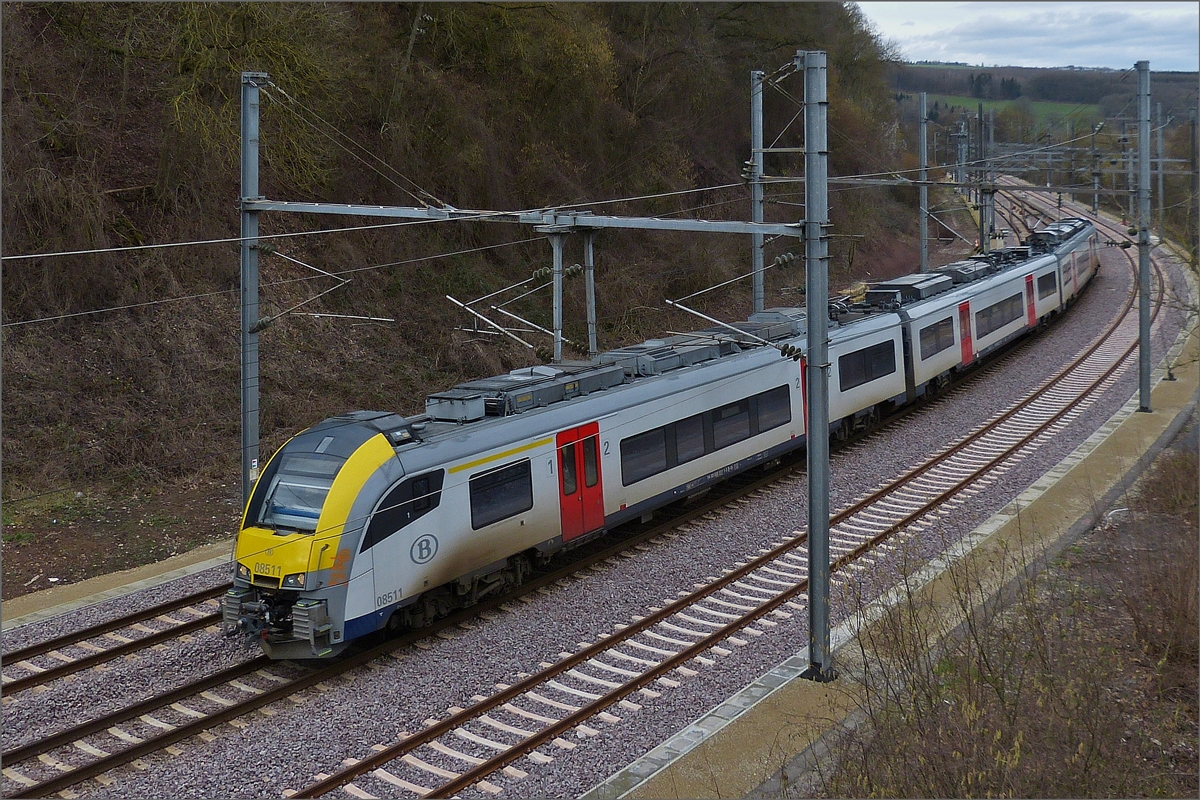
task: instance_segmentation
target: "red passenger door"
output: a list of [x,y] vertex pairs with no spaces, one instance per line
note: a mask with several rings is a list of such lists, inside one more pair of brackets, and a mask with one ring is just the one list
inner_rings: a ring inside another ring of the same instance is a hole
[[594,422],[577,428],[561,432],[556,436],[560,481],[560,506],[562,535],[565,542],[602,528],[604,524],[603,494],[598,431],[598,423]]
[[973,360],[974,356],[971,323],[970,302],[966,301],[959,305],[959,310],[961,353],[961,359],[964,366],[969,365]]
[[806,438],[810,430],[809,419],[809,409],[807,387],[807,360],[804,356],[799,361],[800,382],[803,406],[803,430]]
[[1025,285],[1028,327],[1032,329],[1037,326],[1037,318],[1035,302],[1034,285],[1034,277],[1031,273],[1030,275],[1025,276]]

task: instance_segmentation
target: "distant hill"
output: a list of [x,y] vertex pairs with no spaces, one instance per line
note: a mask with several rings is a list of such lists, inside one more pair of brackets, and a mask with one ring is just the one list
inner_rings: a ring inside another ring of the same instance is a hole
[[[930,95],[965,97],[975,101],[1026,100],[1033,103],[1041,101],[1097,106],[1100,117],[1135,116],[1137,84],[1134,70],[1117,70],[1077,67],[1051,68],[1005,67],[984,67],[953,63],[918,62],[914,63],[893,62],[889,72],[889,84],[895,93],[916,94],[923,91]],[[1151,69],[1152,114],[1156,103],[1161,103],[1164,117],[1174,117],[1174,124],[1184,123],[1196,107],[1199,74],[1195,72],[1161,72]]]
[[[914,144],[919,136],[919,93],[926,93],[930,156],[934,163],[947,163],[956,157],[949,134],[963,128],[978,137],[976,123],[979,107],[993,126],[986,135],[997,144],[1031,146],[1026,152],[1047,154],[1048,147],[1062,147],[1064,171],[1056,177],[1062,182],[1091,183],[1084,159],[1075,159],[1072,154],[1092,147],[1114,168],[1134,142],[1137,125],[1137,69],[1119,70],[1075,67],[1037,68],[1007,66],[980,67],[957,63],[905,62],[889,62],[886,78],[901,128]],[[1194,242],[1197,223],[1195,177],[1196,112],[1200,73],[1150,70],[1151,125],[1161,118],[1165,129],[1152,137],[1152,147],[1162,147],[1162,154],[1168,161],[1162,186],[1165,201],[1164,224],[1170,237],[1182,242]],[[1131,182],[1128,173],[1114,169],[1113,188],[1129,189]]]

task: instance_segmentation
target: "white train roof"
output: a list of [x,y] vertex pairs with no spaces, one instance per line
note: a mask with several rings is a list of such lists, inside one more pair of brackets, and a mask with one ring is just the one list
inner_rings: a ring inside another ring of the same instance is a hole
[[[748,320],[647,341],[608,351],[587,362],[568,362],[519,369],[501,375],[461,383],[451,389],[427,396],[425,414],[407,418],[383,412],[356,412],[371,415],[372,428],[384,433],[398,450],[452,439],[461,443],[469,433],[474,447],[497,444],[542,430],[560,429],[536,412],[522,425],[514,419],[533,412],[563,411],[561,425],[582,417],[577,404],[570,402],[602,392],[608,400],[588,404],[588,419],[680,389],[683,380],[688,388],[733,377],[783,360],[773,345],[791,344],[805,352],[806,314],[802,308],[774,308],[750,316]],[[1029,247],[1005,248],[928,272],[900,277],[874,286],[871,296],[882,302],[849,305],[835,300],[830,305],[829,341],[832,348],[851,348],[853,340],[899,326],[901,318],[910,319],[962,301],[988,288],[1006,282],[1019,268],[1040,268],[1055,261],[1053,252],[1036,256],[1039,247],[1065,250],[1064,244],[1091,227],[1087,219],[1062,220],[1033,235]],[[351,414],[336,419],[344,424],[355,420]]]

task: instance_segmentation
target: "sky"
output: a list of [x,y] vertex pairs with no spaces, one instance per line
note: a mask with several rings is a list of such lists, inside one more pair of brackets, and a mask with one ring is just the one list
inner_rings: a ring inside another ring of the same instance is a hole
[[1149,60],[1151,71],[1197,71],[1200,67],[1200,2],[1135,2],[861,2],[857,4],[884,41],[897,45],[904,61],[961,62],[975,66],[1082,67],[1133,68],[1138,60]]

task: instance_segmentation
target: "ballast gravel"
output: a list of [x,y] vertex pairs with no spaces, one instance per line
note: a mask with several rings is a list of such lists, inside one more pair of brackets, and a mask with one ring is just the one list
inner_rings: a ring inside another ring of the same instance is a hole
[[[484,694],[515,681],[642,614],[806,526],[806,486],[802,475],[771,488],[752,502],[698,522],[649,550],[577,573],[568,586],[532,593],[492,619],[477,618],[469,629],[434,637],[269,708],[270,716],[257,712],[243,718],[244,727],[217,726],[210,742],[194,738],[180,744],[183,757],[160,753],[143,759],[145,768],[122,767],[112,773],[113,785],[102,787],[91,780],[73,788],[79,796],[112,798],[241,797],[281,798],[283,790],[309,786],[317,772],[334,773],[345,758],[365,758],[376,744],[388,744]],[[836,510],[997,414],[1074,357],[1099,335],[1123,305],[1131,280],[1122,254],[1104,249],[1104,267],[1082,299],[1064,318],[963,388],[831,457],[831,509]],[[487,781],[518,797],[576,797],[638,757],[807,644],[807,613],[791,609],[792,615],[728,653],[690,677],[672,676],[678,687],[652,686],[657,696],[631,695],[640,708],[611,707],[617,722],[588,721],[597,734],[571,733],[572,750],[547,744],[538,750],[554,760],[540,765],[523,758],[515,764],[527,777],[494,774]],[[89,707],[89,717],[107,704],[107,674],[120,686],[174,680],[211,672],[249,656],[237,640],[208,635],[154,656],[155,673],[130,665],[40,694],[14,698],[5,707],[5,748],[67,723],[64,707]],[[1013,463],[1005,474],[907,543],[903,553],[910,558],[930,558],[986,520],[1087,438],[1137,390],[1136,356],[1113,385],[1031,455]],[[97,606],[4,634],[5,649],[81,627],[116,611]],[[868,600],[885,591],[903,567],[896,559],[881,559],[874,568],[856,573],[853,591]],[[152,602],[226,580],[228,571],[218,570],[137,595],[131,602]],[[1167,308],[1155,325],[1154,352],[1159,359],[1180,329],[1182,313]],[[383,798],[413,795],[372,777],[356,783]],[[419,757],[438,767],[462,773],[464,763],[423,747]],[[832,624],[837,625],[849,612],[846,586],[835,593]],[[462,741],[456,747],[479,758],[488,755],[486,747]],[[492,797],[477,786],[461,796]],[[498,730],[488,738],[511,742]],[[426,775],[425,786],[436,786],[439,780]],[[111,605],[127,610],[128,599]]]

